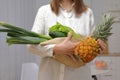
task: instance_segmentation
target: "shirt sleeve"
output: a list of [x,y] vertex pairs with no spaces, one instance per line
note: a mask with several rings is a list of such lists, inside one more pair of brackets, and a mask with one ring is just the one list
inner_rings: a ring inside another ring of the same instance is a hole
[[[33,45],[29,44],[28,47],[29,51],[42,57],[52,57],[53,55],[53,49],[55,45],[56,44],[45,45],[47,46],[41,46],[40,44],[38,45]],[[32,31],[40,34],[44,34],[45,30],[45,20],[44,22],[45,16],[45,9],[47,9],[43,6],[40,8],[39,9],[36,16],[33,26]]]

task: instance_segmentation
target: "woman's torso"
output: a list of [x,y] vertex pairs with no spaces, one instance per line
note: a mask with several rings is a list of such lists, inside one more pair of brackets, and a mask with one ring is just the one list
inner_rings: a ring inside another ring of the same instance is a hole
[[[63,78],[63,80],[92,80],[90,72],[90,68],[88,64],[85,66],[78,68],[73,68],[66,66],[65,66],[62,64],[51,58],[47,57],[46,58],[42,58],[41,60],[40,69],[39,80],[59,80]],[[45,28],[44,33],[48,35],[48,29],[52,26],[56,24],[56,22],[58,22],[62,24],[70,27],[76,32],[79,34],[85,35],[86,36],[90,35],[90,30],[91,32],[92,27],[90,27],[90,9],[89,9],[84,13],[79,16],[81,17],[75,17],[75,15],[73,11],[69,12],[69,13],[64,10],[61,7],[60,10],[60,14],[61,15],[57,16],[51,11],[50,5],[46,5],[44,6],[43,6],[45,14],[44,15],[44,26],[45,24],[44,28],[44,30]]]

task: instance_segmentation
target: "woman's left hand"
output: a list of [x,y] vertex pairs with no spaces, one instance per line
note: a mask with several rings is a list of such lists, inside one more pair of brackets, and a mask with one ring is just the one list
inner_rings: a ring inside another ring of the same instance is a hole
[[103,40],[99,39],[97,40],[99,45],[100,45],[99,52],[99,54],[101,54],[107,49],[107,45]]

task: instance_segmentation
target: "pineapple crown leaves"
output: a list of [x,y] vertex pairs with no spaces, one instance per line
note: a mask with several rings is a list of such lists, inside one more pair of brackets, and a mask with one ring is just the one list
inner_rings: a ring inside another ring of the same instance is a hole
[[107,41],[109,36],[113,34],[110,32],[112,28],[112,24],[114,23],[114,17],[112,17],[110,13],[106,13],[108,14],[104,14],[101,24],[100,22],[93,32],[93,37],[96,39],[102,39],[103,41]]

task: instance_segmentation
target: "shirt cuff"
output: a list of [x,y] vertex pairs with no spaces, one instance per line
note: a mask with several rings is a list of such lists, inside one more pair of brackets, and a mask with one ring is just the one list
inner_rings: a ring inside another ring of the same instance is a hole
[[42,46],[40,45],[36,47],[43,53],[42,57],[48,57],[46,56],[51,57],[53,57],[53,49],[56,44],[49,44],[51,45]]

